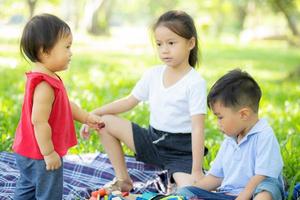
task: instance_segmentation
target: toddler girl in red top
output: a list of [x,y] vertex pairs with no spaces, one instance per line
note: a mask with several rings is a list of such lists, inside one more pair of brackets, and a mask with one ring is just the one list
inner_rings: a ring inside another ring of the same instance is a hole
[[34,17],[27,23],[23,31],[20,47],[22,54],[28,58],[34,65],[31,72],[26,73],[27,79],[21,117],[17,129],[13,149],[16,154],[16,161],[20,171],[20,175],[15,192],[14,200],[20,200],[34,199],[43,200],[61,200],[63,192],[63,175],[62,158],[67,152],[69,148],[77,144],[75,131],[73,120],[90,125],[96,129],[102,123],[101,118],[85,111],[69,100],[62,81],[56,72],[66,70],[71,59],[72,34],[70,28],[66,23],[55,16],[48,14],[42,14]]

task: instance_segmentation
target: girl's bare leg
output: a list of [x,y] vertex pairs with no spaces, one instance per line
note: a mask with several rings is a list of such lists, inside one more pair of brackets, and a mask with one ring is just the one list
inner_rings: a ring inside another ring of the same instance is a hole
[[121,142],[122,142],[135,152],[133,137],[132,126],[131,122],[114,115],[105,115],[101,117],[106,126],[101,130],[100,137],[105,150],[108,155],[115,172],[116,177],[120,180],[127,180],[131,181],[126,165],[125,160],[124,153],[122,149]]

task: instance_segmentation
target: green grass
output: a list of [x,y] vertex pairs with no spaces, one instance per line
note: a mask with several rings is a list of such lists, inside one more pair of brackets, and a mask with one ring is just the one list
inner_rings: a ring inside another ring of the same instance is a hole
[[[208,88],[222,75],[231,69],[239,67],[247,71],[254,76],[262,88],[263,96],[261,103],[260,116],[268,118],[275,132],[280,144],[285,165],[284,174],[290,185],[300,181],[300,122],[300,86],[299,81],[287,78],[288,73],[300,65],[300,53],[299,49],[288,48],[284,43],[272,42],[262,42],[249,45],[225,44],[214,42],[205,42],[202,47],[203,59],[199,70],[208,83]],[[129,94],[134,85],[146,69],[151,67],[159,62],[155,55],[154,51],[147,51],[140,47],[139,51],[116,51],[89,50],[89,44],[81,41],[77,44],[75,40],[73,59],[69,70],[60,74],[63,78],[70,98],[86,109],[89,110]],[[12,40],[5,42],[0,39],[0,72],[1,76],[0,83],[0,124],[1,142],[0,151],[10,151],[21,108],[25,79],[24,72],[30,70],[30,65],[21,58],[18,52],[17,40]],[[210,151],[204,162],[206,170],[215,156],[223,137],[219,132],[216,125],[216,120],[209,110],[206,122],[206,144]],[[70,150],[70,153],[81,153],[103,151],[97,135],[93,134],[91,139],[87,141],[79,140],[79,144]],[[121,115],[126,118],[147,127],[149,116],[147,105],[142,104],[130,112]],[[124,147],[126,154],[133,154],[128,148]],[[81,125],[76,123],[77,133]],[[101,44],[101,39],[94,42]]]

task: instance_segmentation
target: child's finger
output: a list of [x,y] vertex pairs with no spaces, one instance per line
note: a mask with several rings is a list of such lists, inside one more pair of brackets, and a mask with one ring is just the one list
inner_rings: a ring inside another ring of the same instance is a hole
[[84,124],[84,129],[83,129],[85,133],[88,133],[89,131],[89,126],[85,125]]
[[105,127],[105,126],[104,122],[100,122],[102,123],[98,123],[98,129],[100,130]]
[[80,136],[84,139],[88,139],[89,137],[89,127],[87,125],[83,125],[81,128],[80,132]]
[[85,134],[89,132],[89,126],[85,125],[83,125],[80,131],[81,133]]
[[91,134],[87,133],[83,135],[83,137],[85,140],[89,139],[90,135]]
[[89,137],[89,132],[83,132],[81,135],[84,140],[87,140]]

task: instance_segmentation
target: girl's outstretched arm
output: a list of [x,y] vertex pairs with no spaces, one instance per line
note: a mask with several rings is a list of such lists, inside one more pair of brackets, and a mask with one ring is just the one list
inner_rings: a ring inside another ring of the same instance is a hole
[[[110,114],[117,114],[122,113],[128,111],[136,106],[139,102],[133,95],[130,95],[126,97],[115,101],[98,108],[91,112],[93,114],[101,116],[101,115]],[[80,130],[80,134],[83,139],[88,139],[90,136],[89,126],[83,124]]]
[[130,95],[126,97],[115,101],[98,108],[91,112],[97,115],[112,114],[117,114],[125,112],[130,110],[136,106],[140,102],[132,95]]

